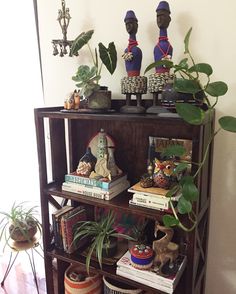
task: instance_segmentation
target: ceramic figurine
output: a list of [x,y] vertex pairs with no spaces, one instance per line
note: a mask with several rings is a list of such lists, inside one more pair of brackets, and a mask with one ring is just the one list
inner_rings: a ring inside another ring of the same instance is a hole
[[[125,50],[123,57],[125,61],[125,65],[127,74],[127,77],[124,77],[121,81],[121,88],[122,94],[126,94],[126,105],[120,109],[121,112],[132,113],[141,113],[145,112],[145,108],[141,106],[142,94],[145,94],[147,90],[147,78],[143,76],[140,76],[141,65],[142,61],[142,50],[138,47],[138,43],[136,39],[136,35],[138,28],[138,20],[133,10],[128,10],[124,19],[126,29],[129,35],[129,41],[128,46]],[[136,96],[137,103],[136,107],[131,105],[131,98],[132,94]]]
[[108,147],[108,163],[107,165],[110,172],[110,177],[113,178],[122,173],[122,172],[118,167],[116,164],[114,156],[114,151],[115,151],[114,147]]
[[174,173],[176,166],[173,160],[169,160],[161,161],[157,159],[155,159],[154,164],[155,165],[153,177],[154,186],[161,188],[168,189],[169,189],[173,183],[177,181],[177,178]]
[[[172,228],[163,226],[156,222],[155,227],[154,234],[157,239],[157,236],[159,230],[162,234],[160,235],[162,236],[160,239],[153,241],[153,249],[155,253],[154,262],[153,262],[155,267],[157,266],[159,271],[161,272],[163,266],[169,261],[169,265],[170,269],[174,266],[174,263],[177,258],[179,254],[179,245],[175,243],[171,242],[174,232]],[[164,237],[163,235],[164,232]]]
[[79,175],[88,177],[94,169],[97,159],[95,158],[91,152],[91,148],[89,147],[88,147],[85,154],[80,160],[78,166],[76,170],[76,173]]
[[[158,41],[154,48],[154,62],[165,59],[170,60],[172,57],[173,49],[168,39],[167,33],[167,29],[171,20],[170,13],[170,8],[168,2],[162,0],[158,5],[156,11],[156,16],[157,24],[160,30],[159,37]],[[148,108],[147,113],[152,113],[167,112],[162,107],[158,106],[159,101],[158,96],[162,91],[166,83],[169,79],[173,79],[173,75],[169,73],[169,69],[163,66],[156,67],[156,73],[149,76],[149,84],[148,89],[150,93],[153,93],[153,106]]]
[[97,157],[98,159],[100,158],[104,158],[106,155],[108,158],[108,150],[107,141],[106,132],[105,134],[104,129],[101,129],[98,135],[97,153]]
[[69,94],[67,98],[65,99],[64,104],[64,109],[71,110],[78,110],[79,108],[80,103],[80,99],[79,90],[77,93],[76,89],[74,92]]

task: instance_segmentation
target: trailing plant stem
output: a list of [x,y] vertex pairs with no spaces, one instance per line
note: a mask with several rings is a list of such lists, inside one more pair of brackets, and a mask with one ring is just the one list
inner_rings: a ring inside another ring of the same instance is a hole
[[197,176],[205,162],[207,157],[210,146],[210,145],[212,142],[214,138],[221,129],[220,127],[217,131],[212,134],[210,139],[209,140],[204,154],[203,159],[199,165],[199,166],[196,172],[193,177],[194,179]]
[[175,218],[179,221],[178,226],[182,229],[187,232],[191,232],[196,226],[197,222],[195,221],[192,222],[194,223],[193,226],[191,228],[187,228],[187,227],[183,225],[179,219],[174,207],[172,202],[170,199],[170,206]]

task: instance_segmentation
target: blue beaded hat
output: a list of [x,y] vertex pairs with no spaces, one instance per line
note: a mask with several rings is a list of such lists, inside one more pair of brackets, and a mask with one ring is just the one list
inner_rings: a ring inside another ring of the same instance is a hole
[[129,19],[130,20],[131,19],[137,21],[138,21],[138,20],[135,15],[134,11],[130,10],[129,11],[128,10],[124,19],[124,23],[125,22]]
[[156,11],[157,12],[159,10],[165,10],[169,12],[170,13],[171,13],[170,10],[169,5],[167,1],[161,1],[158,5]]

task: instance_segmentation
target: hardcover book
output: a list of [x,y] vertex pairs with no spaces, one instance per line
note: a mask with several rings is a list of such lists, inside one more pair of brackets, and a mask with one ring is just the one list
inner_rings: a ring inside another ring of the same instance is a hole
[[74,228],[79,221],[85,221],[86,219],[86,212],[83,206],[79,206],[64,214],[61,219],[61,223],[63,240],[63,246],[65,251],[70,254],[85,244],[85,242],[81,242],[76,246],[73,244],[72,246],[73,238],[73,232]]
[[71,182],[80,184],[93,187],[97,187],[107,191],[111,188],[115,186],[117,184],[125,180],[127,180],[127,176],[126,174],[122,174],[109,181],[104,178],[99,179],[95,179],[81,176],[79,176],[75,173],[77,172],[73,172],[73,173],[65,175],[65,182]]
[[66,205],[60,209],[52,213],[52,222],[53,226],[54,238],[55,246],[60,249],[63,249],[63,243],[61,233],[61,223],[60,221],[63,214],[73,209],[73,207],[69,206]]
[[174,145],[180,145],[184,147],[186,151],[186,153],[182,156],[176,159],[187,161],[191,162],[192,156],[192,140],[182,139],[169,138],[157,137],[149,136],[149,144],[148,157],[148,161],[149,163],[153,163],[155,158],[160,159],[162,159],[161,154],[167,147]]
[[131,265],[131,258],[130,253],[128,250],[119,260],[117,263],[117,268],[116,273],[123,276],[131,279],[159,290],[164,291],[167,293],[172,293],[176,287],[179,281],[186,266],[187,260],[186,256],[179,255],[179,257],[177,258],[174,271],[169,275],[164,276],[157,271],[153,266],[148,270],[142,270],[135,268]]
[[76,184],[77,183],[64,182],[62,185],[62,190],[87,196],[105,200],[110,200],[121,193],[122,192],[130,187],[129,181],[125,180],[124,180],[109,190],[110,191],[98,190],[97,188],[89,187],[84,185]]

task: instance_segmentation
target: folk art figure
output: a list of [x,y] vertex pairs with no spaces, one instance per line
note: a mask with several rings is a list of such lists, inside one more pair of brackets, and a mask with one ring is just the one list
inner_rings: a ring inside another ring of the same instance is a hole
[[159,231],[165,234],[164,235],[164,236],[157,240],[153,241],[153,249],[155,253],[154,262],[153,261],[155,267],[156,265],[161,273],[161,271],[163,266],[169,261],[169,266],[172,267],[179,254],[179,245],[171,241],[173,237],[174,232],[172,228],[163,226],[157,222],[156,221],[155,226],[154,234],[157,239],[158,230]]
[[[156,11],[156,19],[157,25],[159,29],[159,37],[157,43],[154,48],[154,61],[156,62],[164,59],[168,60],[172,59],[173,52],[173,48],[168,39],[167,29],[169,26],[171,19],[170,15],[171,13],[169,5],[167,1],[161,1],[158,5]],[[173,75],[169,73],[169,69],[162,65],[155,68],[155,73],[149,76],[149,84],[148,89],[150,93],[153,93],[153,106],[147,110],[148,113],[152,113],[165,112],[161,107],[158,107],[158,95],[162,92],[168,80],[173,79]]]
[[[134,113],[142,113],[146,111],[141,105],[142,94],[146,93],[147,89],[147,78],[143,76],[140,76],[140,73],[142,61],[142,52],[138,45],[136,38],[138,27],[138,20],[133,10],[128,10],[124,19],[126,29],[129,35],[129,42],[127,47],[124,52],[123,57],[125,61],[125,66],[127,74],[127,77],[124,77],[121,81],[121,89],[123,94],[126,94],[126,105],[121,108],[121,112]],[[131,96],[136,94],[137,106],[131,106]]]

